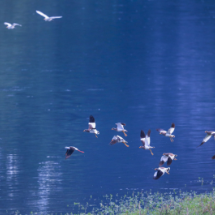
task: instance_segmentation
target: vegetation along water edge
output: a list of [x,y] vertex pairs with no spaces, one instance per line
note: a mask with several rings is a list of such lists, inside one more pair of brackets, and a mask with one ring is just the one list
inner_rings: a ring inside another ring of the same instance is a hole
[[[178,190],[172,190],[168,192],[162,193],[157,192],[153,194],[151,191],[147,192],[135,192],[119,197],[117,193],[114,197],[112,194],[108,195],[105,195],[103,199],[100,203],[100,208],[92,204],[93,200],[92,195],[89,200],[84,206],[79,203],[74,203],[73,208],[75,213],[71,212],[67,213],[48,213],[32,212],[29,214],[46,215],[73,215],[77,214],[84,215],[86,214],[91,215],[95,215],[99,214],[103,215],[113,215],[117,214],[126,215],[126,214],[131,215],[179,215],[177,214],[185,215],[183,214],[190,215],[210,215],[215,214],[215,187],[209,192],[197,194],[195,191],[185,192]],[[20,211],[16,211],[12,213],[16,215],[21,215]],[[204,180],[200,179],[201,185],[203,187]],[[6,211],[6,214],[11,214],[10,212]]]

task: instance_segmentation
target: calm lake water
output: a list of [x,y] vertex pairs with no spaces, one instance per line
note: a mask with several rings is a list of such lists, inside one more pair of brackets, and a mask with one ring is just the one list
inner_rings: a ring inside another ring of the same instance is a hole
[[[211,190],[215,163],[211,158],[215,153],[214,139],[196,149],[205,135],[204,130],[214,130],[215,110],[215,1],[157,0],[147,1],[137,0],[85,1],[63,0],[11,1],[1,0],[0,9],[1,30],[0,35],[0,165],[0,214],[17,210],[28,215],[31,211],[44,213],[75,212],[74,202],[86,203],[92,197],[96,205],[105,194],[118,194],[122,196],[128,192],[149,190],[162,192],[174,189],[192,190],[203,192]],[[165,151],[178,154],[178,160],[171,164],[170,176],[166,174],[157,181],[153,181],[154,168],[158,167],[160,157]],[[117,122],[125,122],[128,133],[126,139],[130,147],[126,147],[122,144],[111,146],[109,144],[114,134],[124,135],[111,130]],[[140,150],[140,129],[146,131],[151,128],[151,145],[155,147],[153,157],[149,151]],[[157,133],[156,128],[168,129],[173,121],[176,125],[174,143]],[[93,134],[82,133],[88,126],[89,114],[95,117],[100,134],[97,139]],[[34,10],[40,10],[48,15],[63,15],[62,19],[46,22]],[[75,152],[69,159],[65,160],[65,146],[75,146],[86,153]],[[6,21],[20,23],[22,27],[17,26],[14,30],[9,30],[2,24]],[[204,186],[197,180],[204,177]]]

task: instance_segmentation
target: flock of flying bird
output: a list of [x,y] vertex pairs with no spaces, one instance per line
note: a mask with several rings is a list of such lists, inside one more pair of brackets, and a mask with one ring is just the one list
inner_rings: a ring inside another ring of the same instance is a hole
[[[170,168],[170,167],[166,168],[161,166],[165,163],[166,161],[168,166],[171,165],[172,161],[178,159],[176,159],[177,155],[172,153],[163,153],[163,155],[160,160],[159,166],[160,167],[155,169],[156,171],[153,178],[154,179],[156,180],[166,173],[169,174]],[[150,146],[150,136],[151,130],[148,130],[148,132],[146,136],[143,130],[141,130],[140,137],[142,144],[139,148],[150,151],[153,156],[153,153],[151,149],[156,147],[154,147]],[[96,129],[96,125],[94,117],[91,114],[89,121],[89,125],[88,129],[85,129],[84,132],[94,133],[96,137],[100,132]],[[176,124],[172,123],[171,127],[166,131],[162,129],[156,129],[159,133],[160,134],[170,138],[171,142],[173,142],[174,135],[172,135],[175,129],[175,125]],[[110,143],[112,145],[122,142],[126,147],[129,147],[128,143],[125,139],[118,135],[114,135]],[[123,132],[125,136],[127,136],[126,132],[128,131],[124,129],[125,123],[118,122],[120,123],[116,123],[117,127],[111,129],[119,132]],[[65,147],[66,150],[67,148],[66,155],[66,159],[70,157],[75,150],[80,151],[78,152],[84,153],[84,152],[73,146],[69,146],[71,147]],[[215,131],[205,131],[206,135],[202,142],[198,147],[202,145],[206,142],[207,142],[213,135],[215,140]],[[45,21],[51,21],[54,19],[62,18],[62,16],[54,16],[50,17],[40,11],[36,10],[36,11],[39,15],[43,16]],[[7,22],[4,22],[8,29],[14,29],[16,25],[17,26],[22,26],[21,24],[15,23],[11,24]],[[211,158],[215,160],[215,155]]]
[[[177,155],[172,153],[163,153],[163,154],[160,160],[159,166],[160,167],[155,169],[156,171],[153,178],[154,179],[156,180],[166,173],[169,174],[170,168],[170,167],[166,168],[161,166],[166,162],[167,162],[167,166],[171,165],[172,161],[178,159],[176,159]],[[151,131],[150,128],[145,136],[145,134],[143,130],[141,130],[140,135],[140,139],[142,143],[142,146],[138,147],[145,150],[149,150],[153,156],[153,153],[151,149],[156,147],[154,147],[150,146],[150,137]],[[96,127],[95,118],[91,115],[89,119],[89,121],[88,125],[89,125],[88,129],[85,129],[84,132],[93,133],[97,138],[98,136],[97,135],[101,133],[96,129]],[[170,138],[171,142],[173,142],[175,137],[173,133],[175,129],[175,125],[176,124],[172,123],[171,127],[166,131],[162,129],[155,129],[162,135]],[[109,145],[113,145],[117,143],[122,143],[127,147],[129,147],[128,143],[125,139],[118,135],[114,135]],[[125,136],[127,136],[126,132],[128,131],[124,129],[125,123],[117,122],[119,123],[116,123],[117,127],[115,128],[110,129],[119,132],[123,132]],[[67,149],[66,154],[66,159],[70,157],[75,150],[80,151],[78,152],[85,153],[77,148],[72,146],[69,147],[64,147]],[[200,145],[200,146],[206,142],[207,142],[213,135],[215,140],[215,132],[211,131],[205,131],[207,134]],[[211,158],[215,160],[215,155]]]
[[[52,21],[54,19],[62,18],[62,16],[54,16],[50,17],[40,11],[36,10],[36,14],[37,13],[42,16],[43,16],[45,21]],[[5,22],[3,23],[8,26],[6,28],[10,29],[14,29],[16,25],[17,26],[23,26],[17,23],[9,24],[11,23]]]

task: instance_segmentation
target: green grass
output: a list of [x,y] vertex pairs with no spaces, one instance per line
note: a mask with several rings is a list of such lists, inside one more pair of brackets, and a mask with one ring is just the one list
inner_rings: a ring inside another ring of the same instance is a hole
[[[126,215],[185,215],[215,215],[215,188],[211,193],[199,194],[198,195],[194,192],[180,192],[176,193],[176,191],[165,193],[156,193],[152,194],[151,192],[147,193],[148,192],[142,193],[143,192],[134,193],[130,196],[126,196],[122,197],[118,200],[118,195],[113,199],[113,195],[105,196],[106,200],[106,204],[100,203],[100,208],[93,208],[92,212],[87,212],[89,206],[88,203],[84,206],[77,203],[73,203],[80,209],[78,214],[85,215],[83,214],[94,215],[113,215],[117,214]],[[58,213],[58,215],[75,215],[72,213]],[[48,215],[48,214],[39,213],[35,213],[31,212],[30,214],[39,214]],[[17,211],[12,214],[17,215],[21,214]],[[57,213],[50,213],[49,215],[53,215]]]
[[[96,200],[90,196],[89,203],[82,205],[79,203],[73,203],[73,205],[67,205],[69,211],[70,206],[77,211],[76,214],[83,215],[87,214],[90,215],[113,215],[117,214],[124,215],[185,215],[215,215],[215,187],[211,192],[202,194],[197,194],[192,191],[188,192],[184,192],[180,191],[176,192],[175,190],[164,193],[160,193],[144,192],[134,192],[130,195],[124,195],[123,197],[119,198],[117,193],[115,197],[112,194],[104,196],[104,200],[100,202],[100,207],[96,207],[92,208]],[[32,212],[29,214],[36,215],[76,215],[73,213],[47,213],[49,214]],[[200,182],[202,187],[205,180],[199,178],[199,183]],[[14,215],[20,215],[19,211],[15,211],[17,212],[13,212]],[[8,214],[8,211],[5,212]],[[211,185],[214,183],[210,183]]]
[[[94,208],[91,213],[87,213],[88,215],[97,214],[105,214],[112,215],[110,214],[135,215],[175,215],[179,214],[184,215],[184,214],[189,215],[197,215],[197,214],[201,215],[203,214],[207,215],[215,214],[215,189],[210,193],[202,194],[198,194],[198,195],[194,192],[182,192],[176,193],[175,191],[170,193],[163,194],[159,193],[140,193],[134,194],[129,197],[125,196],[119,200],[112,201],[113,197],[111,195],[109,198],[109,203],[106,203],[106,205],[100,204],[100,208]],[[87,214],[83,212],[79,214]]]

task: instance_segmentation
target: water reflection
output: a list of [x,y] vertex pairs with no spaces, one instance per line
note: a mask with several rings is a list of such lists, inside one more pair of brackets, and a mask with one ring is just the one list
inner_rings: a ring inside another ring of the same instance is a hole
[[61,171],[59,163],[58,163],[54,161],[46,161],[44,162],[39,163],[38,174],[38,192],[37,196],[39,197],[39,202],[38,200],[36,204],[38,207],[40,212],[41,211],[47,211],[47,210],[49,206],[49,201],[52,195],[58,195],[57,193],[61,191],[62,174]]
[[[9,201],[13,201],[17,198],[18,194],[19,178],[20,168],[20,164],[18,159],[18,155],[16,154],[8,154],[6,157],[6,184],[5,184],[7,188],[6,197],[4,194],[4,199],[6,199]],[[4,185],[4,179],[1,183]],[[5,207],[5,205],[2,206]],[[12,208],[12,205],[11,206]]]
[[17,176],[19,172],[18,161],[18,156],[15,154],[11,154],[7,155],[6,170],[7,168],[7,181],[11,186],[11,181],[12,183],[12,184],[16,184],[18,181]]

